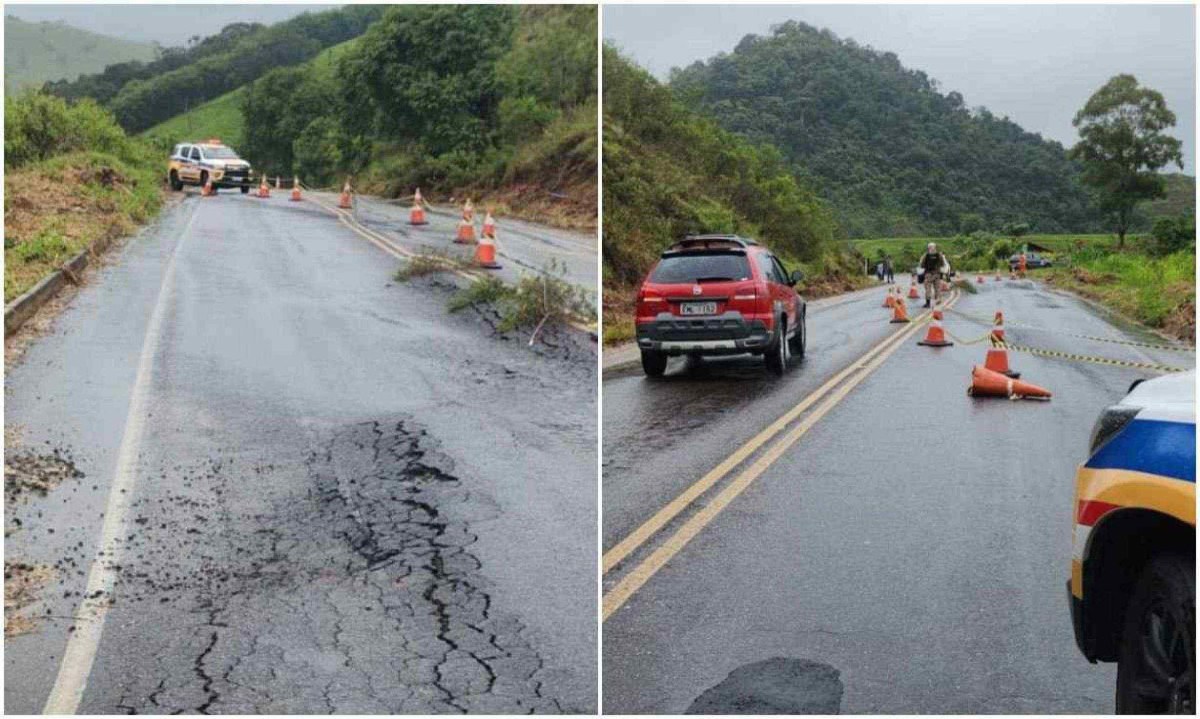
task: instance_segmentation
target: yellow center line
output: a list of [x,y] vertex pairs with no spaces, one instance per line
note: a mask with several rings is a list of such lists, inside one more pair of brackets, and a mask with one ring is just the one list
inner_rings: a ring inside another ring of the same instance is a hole
[[[691,517],[671,537],[631,571],[611,590],[602,598],[602,620],[606,620],[617,610],[727,506],[806,433],[812,427],[917,331],[929,313],[925,313],[908,327],[881,343],[837,376],[861,369],[859,374],[840,387],[814,411],[746,468],[708,504]],[[957,295],[946,304],[947,308],[956,302]],[[794,418],[796,409],[784,416]],[[870,355],[875,355],[868,363],[862,364]]]
[[[891,343],[902,341],[902,331],[885,338],[863,355],[853,361],[770,425],[745,443],[719,464],[694,483],[604,554],[602,558],[602,572],[606,574],[674,518],[696,499],[771,439],[827,393]],[[928,318],[929,313],[923,313],[914,320],[913,325],[918,325]]]

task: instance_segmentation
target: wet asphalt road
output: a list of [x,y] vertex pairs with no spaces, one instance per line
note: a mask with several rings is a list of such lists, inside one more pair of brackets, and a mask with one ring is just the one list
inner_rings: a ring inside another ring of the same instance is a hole
[[398,262],[310,204],[223,194],[211,200],[192,195],[123,248],[6,377],[6,424],[30,451],[56,449],[73,459],[85,477],[7,506],[6,558],[55,566],[36,630],[5,642],[5,711],[40,713],[53,684],[99,538],[145,337],[172,253],[176,257],[145,389],[145,425],[134,458],[127,524],[118,535],[120,554],[100,559],[117,571],[112,603],[79,709],[83,713],[352,713],[590,711],[596,706],[595,543],[595,351],[586,338],[558,337],[558,349],[540,354],[492,333],[483,318],[469,311],[448,316],[444,289],[393,282]]
[[[494,218],[497,224],[497,260],[503,269],[493,272],[510,284],[525,275],[549,272],[587,291],[593,304],[597,304],[597,234],[550,228],[499,215]],[[458,208],[439,207],[426,211],[427,225],[414,227],[408,223],[409,207],[402,203],[382,200],[368,196],[356,196],[353,215],[365,226],[379,232],[406,249],[415,252],[435,251],[473,254],[475,247],[455,244],[453,240],[461,217]],[[338,196],[326,193],[316,193],[317,198],[329,205],[336,205]],[[484,209],[476,208],[475,221],[477,236],[482,226]],[[549,264],[552,260],[557,267],[552,270]]]
[[[765,701],[774,714],[808,708],[849,713],[1102,713],[1113,711],[1114,667],[1088,664],[1074,646],[1066,599],[1074,474],[1098,411],[1122,397],[1132,380],[1152,373],[1010,353],[1010,362],[1025,378],[1056,393],[1051,403],[974,400],[966,396],[971,364],[983,364],[984,344],[938,349],[916,346],[922,328],[805,434],[603,624],[605,713],[679,713],[689,710],[725,712],[736,702]],[[604,384],[603,543],[606,551],[738,447],[895,329],[878,289],[810,308],[808,357],[781,380],[769,378],[757,357],[706,360],[696,368],[675,359],[662,382],[644,379],[638,367],[606,373]],[[954,309],[986,319],[981,325],[947,314],[946,329],[967,340],[981,336],[996,308],[1005,311],[1009,343],[1175,366],[1194,366],[1194,354],[1150,350],[1062,337],[1066,333],[1163,341],[1114,326],[1083,301],[1024,282],[988,282],[977,295],[965,294]],[[606,593],[663,539],[660,534],[604,577]],[[1017,321],[1052,331],[1016,329]]]

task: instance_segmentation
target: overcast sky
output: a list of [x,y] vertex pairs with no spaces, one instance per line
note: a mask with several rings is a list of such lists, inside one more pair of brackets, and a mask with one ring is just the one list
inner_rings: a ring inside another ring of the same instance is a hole
[[255,22],[273,24],[307,11],[319,11],[335,5],[282,5],[260,4],[230,5],[94,5],[88,4],[62,5],[5,4],[4,12],[30,22],[61,20],[72,26],[115,37],[144,42],[156,41],[165,46],[185,45],[189,37],[196,35],[204,37],[218,33],[226,25],[237,22]]
[[895,52],[906,67],[921,70],[940,82],[941,92],[960,91],[970,107],[981,105],[1069,148],[1079,138],[1070,121],[1089,96],[1115,74],[1132,73],[1143,84],[1161,91],[1178,120],[1174,134],[1184,141],[1185,172],[1195,176],[1195,19],[1192,5],[1033,5],[1019,6],[977,5],[753,5],[659,6],[605,5],[603,12],[603,34],[633,59],[662,80],[671,70],[730,50],[747,34],[767,35],[772,25],[794,18],[879,50]]

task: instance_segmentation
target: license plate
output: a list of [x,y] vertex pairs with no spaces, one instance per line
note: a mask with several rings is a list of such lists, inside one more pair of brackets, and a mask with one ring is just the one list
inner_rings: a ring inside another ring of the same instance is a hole
[[709,315],[716,314],[717,310],[717,302],[691,302],[681,304],[681,315]]

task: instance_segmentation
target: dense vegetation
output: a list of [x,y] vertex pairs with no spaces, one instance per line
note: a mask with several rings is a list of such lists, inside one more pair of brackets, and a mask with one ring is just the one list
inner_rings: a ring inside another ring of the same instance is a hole
[[798,175],[808,179],[834,207],[840,226],[848,236],[952,235],[974,222],[992,230],[1010,222],[1027,222],[1038,232],[1103,230],[1078,177],[1078,171],[1058,143],[1047,141],[982,108],[969,109],[960,92],[940,93],[937,82],[920,71],[906,69],[892,52],[880,52],[801,23],[787,21],[766,37],[746,36],[733,51],[673,72],[671,85],[681,100],[716,119],[724,128],[779,148]]
[[20,295],[68,259],[98,240],[122,236],[158,212],[162,201],[162,156],[145,142],[127,137],[110,113],[88,99],[74,104],[39,92],[29,91],[5,99],[5,302]]
[[113,111],[120,125],[130,132],[139,132],[254,80],[273,68],[300,64],[316,56],[321,50],[359,35],[383,13],[384,5],[353,5],[320,13],[305,13],[290,20],[267,27],[256,24],[237,23],[191,47],[166,50],[160,59],[150,63],[132,62],[109,66],[101,73],[82,77],[73,82],[48,83],[47,90],[70,99],[89,97],[97,100]]
[[604,48],[604,212],[603,257],[607,339],[611,341],[629,333],[627,314],[634,286],[666,245],[691,232],[738,232],[763,241],[792,264],[801,261],[810,274],[824,278],[853,275],[858,265],[830,245],[837,229],[829,206],[795,178],[778,152],[769,146],[753,144],[689,110],[664,86],[611,47]]
[[540,197],[566,196],[594,219],[596,150],[595,57],[596,10],[593,6],[392,6],[361,37],[307,66],[274,69],[247,88],[242,111],[247,121],[241,152],[267,174],[298,174],[311,184],[328,185],[354,174],[357,187],[392,196],[411,193],[415,185],[427,190],[523,188]]
[[112,64],[133,61],[150,61],[156,56],[157,48],[153,44],[134,42],[98,34],[57,22],[28,22],[7,14],[4,27],[4,84],[6,93],[14,93],[24,88],[40,86],[47,81],[72,80],[83,73],[92,72]]

